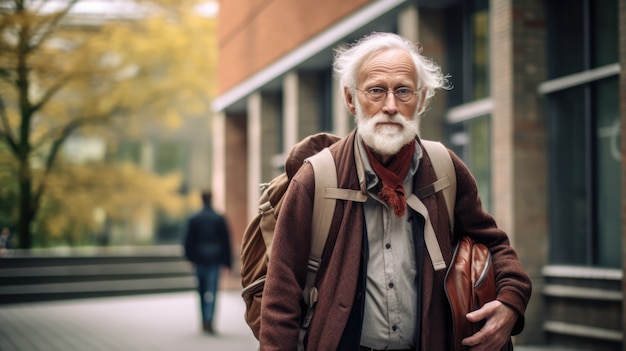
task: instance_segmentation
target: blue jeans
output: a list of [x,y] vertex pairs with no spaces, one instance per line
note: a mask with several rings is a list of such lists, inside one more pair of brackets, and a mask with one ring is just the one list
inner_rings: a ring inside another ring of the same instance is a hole
[[197,288],[200,301],[200,306],[202,317],[202,321],[205,323],[211,323],[213,319],[217,294],[220,269],[219,265],[207,266],[196,265]]

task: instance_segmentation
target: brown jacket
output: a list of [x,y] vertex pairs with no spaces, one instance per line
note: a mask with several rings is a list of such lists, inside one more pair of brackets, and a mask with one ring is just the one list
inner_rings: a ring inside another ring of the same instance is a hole
[[[314,179],[310,165],[305,164],[293,178],[286,193],[276,227],[262,305],[260,342],[261,350],[296,350],[302,310],[302,291],[306,278],[308,253],[310,249],[310,237],[312,206],[314,194]],[[319,298],[315,314],[309,329],[307,350],[336,350],[355,300],[363,241],[364,220],[362,203],[338,201],[323,259],[322,269],[318,277]],[[497,227],[493,218],[482,209],[475,181],[467,168],[457,156],[451,153],[457,177],[457,191],[455,213],[455,235],[468,235],[488,246],[493,255],[498,299],[514,309],[520,316],[513,333],[519,333],[523,327],[523,315],[531,293],[531,283],[509,242],[507,235]],[[443,287],[445,271],[434,271],[428,254],[423,254],[421,310],[421,350],[445,351],[451,342],[450,311]],[[354,157],[355,131],[330,147],[337,167],[338,187],[359,190]],[[451,262],[453,251],[445,202],[442,193],[421,200],[427,208],[446,262]],[[425,152],[414,180],[415,191],[431,184],[437,180],[429,158]]]

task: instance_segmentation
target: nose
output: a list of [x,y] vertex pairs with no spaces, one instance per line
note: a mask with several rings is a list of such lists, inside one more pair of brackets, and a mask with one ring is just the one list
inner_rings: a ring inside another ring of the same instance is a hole
[[398,106],[396,98],[393,91],[388,91],[383,103],[382,111],[387,114],[392,115],[396,114],[398,111]]

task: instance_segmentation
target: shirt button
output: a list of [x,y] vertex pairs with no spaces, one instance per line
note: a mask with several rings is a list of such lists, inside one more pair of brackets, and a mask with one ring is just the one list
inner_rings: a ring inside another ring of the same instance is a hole
[[390,249],[391,248],[391,244],[389,243],[388,243],[385,245],[386,249]]
[[393,325],[392,328],[393,331],[395,331],[399,328],[395,325]]
[[389,288],[393,288],[394,286],[393,282],[390,282],[388,285]]

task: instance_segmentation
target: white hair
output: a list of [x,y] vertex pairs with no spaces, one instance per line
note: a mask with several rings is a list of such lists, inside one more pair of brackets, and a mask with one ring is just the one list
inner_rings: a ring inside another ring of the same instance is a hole
[[421,48],[412,42],[394,33],[379,33],[375,32],[359,40],[350,47],[341,47],[336,49],[333,66],[335,76],[339,81],[342,87],[348,88],[350,92],[354,95],[356,94],[357,78],[361,64],[374,55],[383,51],[391,49],[400,49],[404,50],[410,54],[414,62],[417,74],[417,86],[420,93],[425,92],[425,99],[421,111],[425,110],[431,98],[435,95],[435,91],[440,88],[448,89],[448,84],[447,77],[442,74],[439,66],[429,58],[421,55]]

